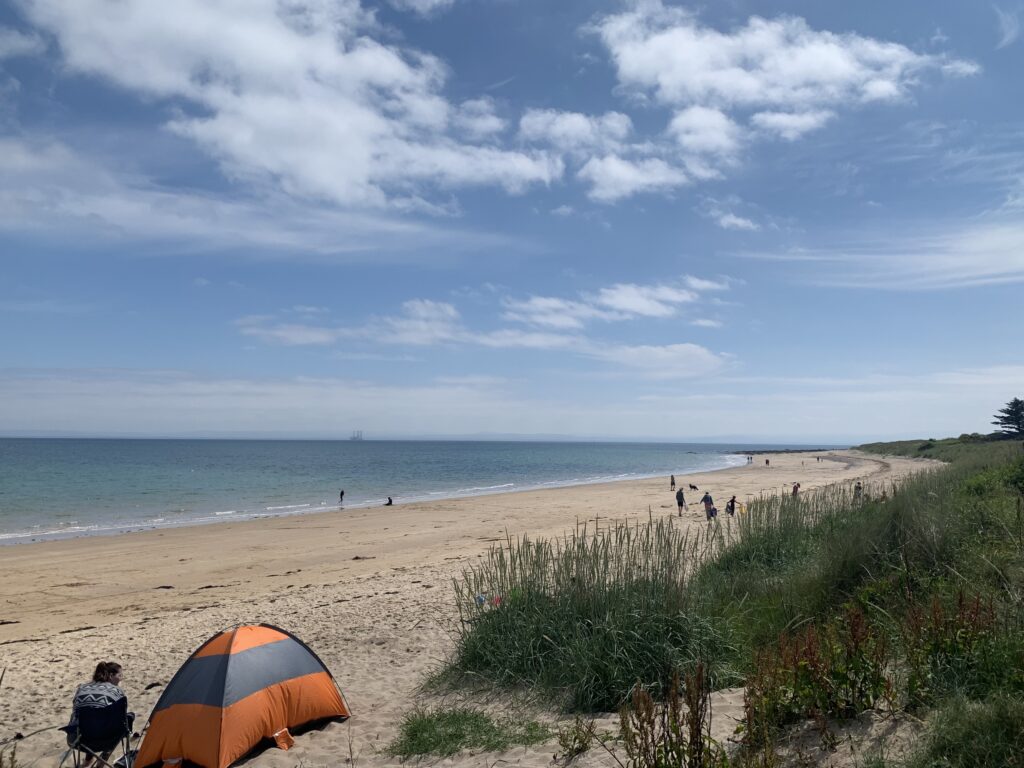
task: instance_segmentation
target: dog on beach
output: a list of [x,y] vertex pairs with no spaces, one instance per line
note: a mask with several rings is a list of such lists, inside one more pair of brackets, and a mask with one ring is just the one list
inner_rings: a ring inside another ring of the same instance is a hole
[[689,489],[693,491],[699,491],[699,489],[696,485],[692,484],[689,484]]

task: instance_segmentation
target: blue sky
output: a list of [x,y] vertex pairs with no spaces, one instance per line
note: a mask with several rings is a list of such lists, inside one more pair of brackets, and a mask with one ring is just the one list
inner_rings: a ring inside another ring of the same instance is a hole
[[361,428],[369,437],[502,434],[681,440],[852,441],[987,431],[993,411],[1024,390],[1021,302],[1024,262],[1023,4],[732,2],[477,0],[188,0],[164,5],[133,0],[15,0],[0,7],[0,434],[340,436]]

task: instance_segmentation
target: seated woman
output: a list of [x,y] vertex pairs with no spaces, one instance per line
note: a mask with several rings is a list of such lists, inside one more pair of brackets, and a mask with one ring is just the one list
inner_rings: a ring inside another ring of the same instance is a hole
[[[124,692],[119,686],[123,677],[121,665],[113,662],[100,662],[95,669],[92,681],[79,686],[74,696],[72,713],[69,725],[62,729],[66,732],[69,746],[92,753],[97,753],[104,761],[121,740],[131,732],[134,714],[127,712],[127,700]],[[91,755],[82,765],[88,766],[92,759]]]

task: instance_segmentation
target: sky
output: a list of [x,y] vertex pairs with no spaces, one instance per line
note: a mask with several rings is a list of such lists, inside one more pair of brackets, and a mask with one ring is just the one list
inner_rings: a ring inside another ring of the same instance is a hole
[[842,443],[987,432],[996,409],[1024,391],[1024,84],[1024,3],[724,1],[700,5],[662,0],[358,0],[8,0],[0,4],[0,435],[345,437],[550,436],[629,440],[815,442]]

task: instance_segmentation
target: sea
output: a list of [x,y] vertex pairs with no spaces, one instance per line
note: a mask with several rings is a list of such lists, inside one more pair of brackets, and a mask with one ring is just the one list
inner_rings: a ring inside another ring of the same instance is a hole
[[390,495],[395,504],[462,497],[708,471],[747,463],[743,451],[794,448],[799,446],[586,442],[422,441],[345,440],[330,441],[0,438],[0,545],[52,539],[306,513],[338,509],[339,492],[344,489],[344,509],[382,506]]

